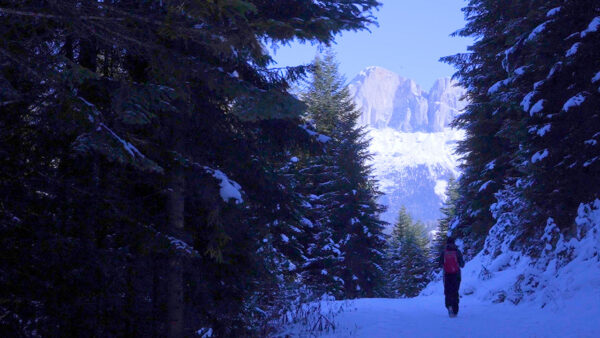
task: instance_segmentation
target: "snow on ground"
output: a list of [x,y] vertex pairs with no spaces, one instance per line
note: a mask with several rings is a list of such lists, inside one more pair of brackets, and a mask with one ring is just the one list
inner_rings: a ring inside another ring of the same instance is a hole
[[[358,299],[350,302],[346,301],[329,302],[321,306],[321,312],[326,314],[337,313],[332,319],[336,326],[335,330],[316,335],[322,337],[600,337],[600,200],[580,205],[575,223],[577,235],[567,240],[560,232],[552,219],[548,218],[544,233],[540,237],[543,250],[536,260],[512,249],[511,244],[517,236],[510,224],[514,219],[506,209],[507,205],[518,202],[507,195],[492,207],[497,223],[492,228],[482,251],[466,264],[462,271],[460,310],[458,318],[449,318],[444,306],[443,286],[439,275],[418,297],[410,299]],[[293,337],[314,335],[288,333]]]
[[455,318],[449,318],[444,306],[443,293],[409,299],[359,299],[348,303],[343,311],[335,317],[336,329],[317,336],[322,337],[476,337],[600,337],[600,328],[598,298],[580,299],[560,310],[540,309],[531,305],[519,306],[504,303],[496,304],[481,302],[474,297],[462,296],[459,315]]

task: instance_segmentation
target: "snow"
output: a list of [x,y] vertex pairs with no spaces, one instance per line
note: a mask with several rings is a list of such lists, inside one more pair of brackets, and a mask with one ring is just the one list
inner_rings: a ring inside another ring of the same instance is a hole
[[531,159],[531,163],[535,163],[542,160],[548,156],[548,150],[546,149],[542,150],[544,151],[539,151],[534,154]]
[[[462,297],[458,317],[450,319],[444,306],[443,292],[435,295],[404,299],[386,299],[376,298],[347,301],[323,302],[321,306],[322,313],[338,312],[333,318],[335,329],[325,333],[304,336],[326,337],[456,337],[598,337],[600,333],[600,323],[597,319],[600,314],[596,301],[600,300],[597,295],[591,295],[591,299],[569,302],[563,310],[541,310],[533,306],[515,306],[511,304],[493,304],[481,302],[473,297]],[[303,336],[291,334],[292,337]]]
[[561,9],[561,7],[556,7],[551,9],[546,13],[546,17],[550,17],[555,15],[559,13]]
[[243,203],[241,191],[241,186],[236,182],[228,178],[226,174],[219,170],[210,168],[208,167],[204,167],[205,171],[212,175],[215,178],[220,181],[220,195],[223,201],[227,202],[232,198],[235,202],[237,204]]
[[[489,95],[493,94],[499,90],[501,88],[499,87],[505,86],[509,84],[514,81],[514,78],[511,77],[497,82],[489,88],[487,94]],[[517,70],[519,70],[525,67],[522,67]]]
[[308,126],[305,125],[301,125],[300,127],[305,130],[308,134],[314,137],[316,137],[317,140],[322,143],[327,143],[331,138],[327,136],[316,132],[309,129]]
[[488,181],[481,185],[480,189],[479,187],[479,192],[484,191],[490,183],[494,183],[494,181],[492,180],[488,180]]
[[300,223],[308,227],[309,228],[313,228],[314,226],[313,222],[308,219],[304,217],[300,220]]
[[[384,194],[379,202],[389,207],[381,218],[393,224],[401,205],[411,201],[413,205],[418,205],[419,209],[409,210],[414,218],[425,217],[429,219],[438,219],[439,204],[445,199],[445,187],[450,176],[459,177],[460,172],[458,167],[460,163],[459,155],[454,152],[457,142],[464,139],[464,131],[446,128],[441,132],[432,133],[422,132],[403,132],[390,128],[379,129],[368,128],[367,138],[371,138],[369,150],[373,157],[368,163],[373,166],[375,178],[379,181],[379,188]],[[415,190],[415,184],[419,184],[419,189]],[[390,230],[389,226],[386,231]]]
[[529,111],[529,107],[531,106],[531,100],[536,93],[534,90],[533,92],[531,92],[527,93],[521,102],[521,108],[522,106],[524,111]]
[[566,53],[565,55],[566,57],[570,57],[577,53],[577,51],[579,47],[581,44],[580,42],[575,42]]
[[542,111],[545,100],[544,99],[540,99],[542,100],[537,101],[534,105],[529,112],[530,114],[530,116],[532,116],[537,113],[541,111]]
[[549,132],[551,128],[551,124],[547,124],[540,128],[541,129],[537,130],[537,134],[540,136],[544,136],[547,132]]
[[594,75],[594,76],[591,81],[593,82],[591,83],[594,83],[600,80],[600,71],[598,72]]
[[546,26],[550,21],[547,21],[537,26],[529,35],[525,41],[526,42],[530,41],[536,38],[540,33],[544,31]]
[[551,69],[548,74],[546,78],[547,79],[551,78],[556,72],[560,70],[562,66],[562,62],[557,62]]
[[[600,337],[600,331],[600,252],[600,200],[580,205],[575,222],[575,236],[567,241],[552,219],[548,217],[544,231],[539,237],[543,251],[534,259],[510,248],[517,235],[509,230],[512,218],[504,212],[503,206],[519,200],[500,199],[492,208],[497,223],[491,228],[483,250],[464,266],[462,273],[460,311],[457,318],[449,318],[444,307],[443,285],[440,274],[418,297],[407,299],[388,299],[374,298],[349,301],[324,301],[320,303],[321,315],[334,314],[332,319],[335,329],[311,335],[318,337]],[[286,331],[293,337],[294,332]]]
[[488,170],[493,170],[495,166],[495,161],[496,161],[495,159],[485,165],[485,169]]
[[585,100],[585,95],[584,97],[583,93],[578,93],[578,94],[572,97],[568,100],[567,100],[563,106],[562,110],[566,112],[571,108],[574,107],[581,105]]
[[111,135],[112,136],[121,143],[124,149],[133,157],[140,156],[141,158],[145,158],[145,156],[134,146],[120,137],[111,129],[104,124],[105,123],[100,123],[98,129],[99,131],[102,127],[103,128],[108,131]]
[[520,67],[516,69],[515,69],[514,73],[518,75],[523,75],[525,72],[529,67],[530,66],[522,66]]
[[531,103],[531,100],[536,93],[537,92],[533,91],[525,95],[525,96],[521,102],[520,104],[524,111],[529,111]]
[[289,241],[289,239],[285,234],[281,234],[281,238],[283,242],[288,243]]
[[202,338],[211,338],[213,335],[213,329],[211,328],[203,328],[199,330],[197,330],[196,335],[200,336]]
[[165,235],[165,236],[169,241],[172,246],[177,250],[183,251],[188,254],[193,255],[199,255],[199,253],[191,246],[185,242],[181,240],[171,236]]
[[[374,154],[375,175],[381,179],[385,172],[396,171],[401,167],[423,165],[433,166],[440,165],[451,170],[456,178],[460,174],[457,168],[459,164],[459,157],[453,153],[457,141],[464,139],[464,131],[447,128],[443,132],[435,133],[428,133],[422,132],[408,133],[402,132],[389,128],[383,129],[369,129],[368,137],[372,138],[369,150]],[[383,190],[389,184],[395,184],[392,182],[388,182],[380,179],[380,186]]]
[[517,44],[514,45],[507,49],[503,52],[504,56],[502,61],[501,63],[504,70],[508,73],[509,71],[509,63],[508,59],[511,54],[516,50],[517,46]]
[[580,33],[580,35],[582,38],[586,36],[588,34],[594,32],[596,32],[600,26],[600,16],[596,17],[594,17],[586,29]]
[[437,196],[439,196],[442,201],[445,201],[447,197],[446,194],[446,189],[448,185],[448,182],[445,180],[436,180],[435,184],[434,191]]
[[597,161],[599,157],[595,157],[590,160],[586,161],[583,165],[583,167],[587,167],[592,164],[596,161]]

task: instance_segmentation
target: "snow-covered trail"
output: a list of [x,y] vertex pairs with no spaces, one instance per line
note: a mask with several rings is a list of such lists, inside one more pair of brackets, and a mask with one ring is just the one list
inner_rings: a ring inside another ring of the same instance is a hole
[[422,296],[410,299],[360,299],[347,303],[345,310],[335,316],[336,330],[322,335],[322,337],[488,337],[600,337],[600,318],[598,317],[600,304],[591,299],[582,299],[560,310],[542,309],[525,304],[520,305],[483,303],[472,297],[462,297],[460,312],[457,318],[449,318],[441,297],[433,296]]

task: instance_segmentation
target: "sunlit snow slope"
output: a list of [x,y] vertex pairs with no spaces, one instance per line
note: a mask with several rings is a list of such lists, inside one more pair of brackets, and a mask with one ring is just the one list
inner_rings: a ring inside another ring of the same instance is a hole
[[388,207],[388,211],[382,215],[383,220],[393,223],[401,206],[404,205],[415,219],[434,223],[441,215],[439,209],[442,203],[448,178],[458,176],[458,159],[454,152],[456,141],[462,139],[463,133],[451,129],[447,126],[466,104],[460,100],[465,91],[448,78],[439,78],[428,92],[423,91],[413,80],[402,77],[381,67],[368,67],[352,80],[348,87],[356,105],[362,112],[359,123],[369,128],[372,140],[370,149],[374,156],[373,163],[376,177],[380,182],[380,188],[385,195],[379,201]]
[[458,158],[454,153],[455,142],[463,138],[463,132],[447,128],[442,132],[429,133],[423,132],[402,132],[389,128],[383,129],[370,129],[369,135],[372,139],[370,150],[374,157],[372,162],[375,175],[379,181],[380,189],[384,194],[380,201],[389,208],[381,217],[388,222],[393,222],[401,206],[405,205],[414,218],[426,221],[434,221],[440,217],[439,209],[443,200],[448,178],[451,176],[458,177]]

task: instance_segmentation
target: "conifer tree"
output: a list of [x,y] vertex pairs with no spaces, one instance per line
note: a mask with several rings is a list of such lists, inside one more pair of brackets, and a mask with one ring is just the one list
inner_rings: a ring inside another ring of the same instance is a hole
[[559,227],[565,229],[573,226],[579,204],[599,197],[600,147],[600,117],[599,113],[600,91],[600,60],[600,7],[593,1],[551,3],[542,7],[544,16],[543,28],[538,30],[522,61],[530,80],[523,89],[521,107],[527,114],[524,123],[527,132],[523,138],[524,166],[527,173],[524,191],[525,197],[532,202],[529,219],[543,225],[550,216]]
[[421,222],[413,222],[410,216],[403,206],[399,212],[398,219],[393,228],[386,252],[386,273],[388,292],[392,297],[416,297],[429,281],[429,271],[430,267],[427,255],[428,245],[428,241],[424,227]]
[[333,52],[329,49],[323,58],[316,57],[311,82],[304,99],[307,104],[308,117],[316,126],[318,132],[327,133],[331,138],[326,147],[326,155],[321,157],[320,167],[326,175],[319,184],[326,186],[327,192],[319,196],[324,205],[322,209],[327,213],[322,223],[327,229],[321,230],[327,235],[321,237],[322,242],[316,246],[323,248],[335,248],[337,257],[335,264],[321,271],[315,271],[343,283],[343,291],[337,297],[351,298],[375,295],[382,287],[381,280],[384,240],[381,232],[384,224],[378,217],[384,208],[375,202],[379,194],[371,170],[365,163],[370,157],[364,130],[356,126],[359,113],[354,106],[343,79],[338,72]]
[[[468,21],[467,26],[457,34],[477,37],[470,53],[445,58],[458,67],[457,77],[467,89],[470,103],[465,112],[455,121],[455,125],[467,129],[467,137],[458,150],[465,155],[464,173],[459,183],[459,198],[457,202],[456,234],[469,238],[479,228],[486,230],[493,221],[482,227],[477,218],[488,213],[490,205],[498,199],[500,206],[517,205],[515,226],[520,226],[524,237],[540,231],[551,217],[560,228],[567,229],[573,226],[578,204],[598,198],[597,183],[598,145],[598,60],[597,56],[599,8],[593,1],[515,1],[508,4],[482,0],[472,0],[464,10]],[[474,246],[480,248],[481,236],[474,236],[480,238]],[[501,201],[508,196],[514,201]]]
[[519,106],[522,81],[531,81],[526,75],[529,64],[521,62],[523,48],[528,44],[532,31],[546,20],[544,8],[552,8],[554,1],[536,1],[532,3],[527,1],[516,1],[509,4],[485,0],[472,0],[463,10],[468,21],[466,27],[454,33],[461,36],[480,36],[467,53],[443,58],[457,67],[456,76],[463,87],[467,88],[467,99],[469,103],[464,113],[457,117],[452,125],[467,130],[467,137],[458,145],[458,151],[466,156],[458,189],[460,197],[456,204],[458,218],[453,232],[467,241],[473,254],[481,248],[487,232],[494,222],[489,208],[495,201],[495,195],[506,182],[516,182],[524,175],[520,165],[524,160],[522,152],[522,136],[527,133],[523,121],[525,115]]
[[454,177],[450,177],[446,189],[445,194],[446,198],[442,207],[441,210],[443,217],[438,222],[438,227],[432,242],[431,249],[430,250],[434,268],[436,264],[436,261],[440,253],[445,249],[449,229],[451,222],[455,219],[456,213],[456,203],[459,197],[458,192],[458,185]]

